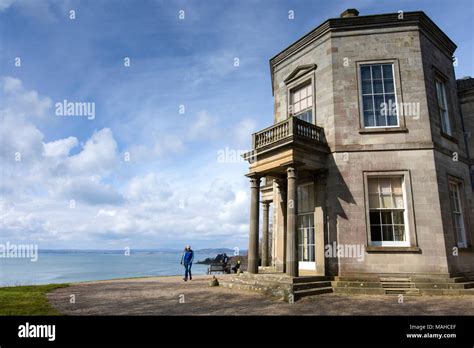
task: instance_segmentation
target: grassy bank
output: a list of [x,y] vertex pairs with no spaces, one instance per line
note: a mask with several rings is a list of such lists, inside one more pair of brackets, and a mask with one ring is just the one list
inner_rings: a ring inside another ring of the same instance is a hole
[[27,286],[1,287],[0,290],[0,315],[17,315],[21,316],[28,315],[60,315],[60,313],[51,306],[46,296],[46,293],[55,289],[70,286],[67,284],[48,284],[50,285]]

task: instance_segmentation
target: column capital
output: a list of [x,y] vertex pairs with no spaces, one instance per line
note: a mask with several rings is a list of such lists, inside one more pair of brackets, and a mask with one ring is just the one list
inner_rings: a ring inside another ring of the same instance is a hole
[[263,207],[263,209],[268,209],[270,204],[271,204],[272,201],[266,200],[262,201],[261,202],[261,203]]
[[288,179],[289,178],[297,178],[297,171],[296,167],[291,166],[286,169]]
[[260,185],[261,177],[253,173],[249,174],[244,175],[247,177],[248,177],[252,188],[256,188],[260,187]]

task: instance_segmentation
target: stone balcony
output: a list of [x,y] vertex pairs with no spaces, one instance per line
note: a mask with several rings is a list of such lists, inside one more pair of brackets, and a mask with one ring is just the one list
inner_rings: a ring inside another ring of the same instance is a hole
[[249,162],[249,175],[256,174],[260,176],[284,174],[287,166],[296,164],[301,170],[320,170],[325,168],[326,155],[330,152],[324,134],[324,129],[315,125],[299,119],[295,117],[291,117],[253,134],[252,137],[252,150],[244,154],[244,158]]

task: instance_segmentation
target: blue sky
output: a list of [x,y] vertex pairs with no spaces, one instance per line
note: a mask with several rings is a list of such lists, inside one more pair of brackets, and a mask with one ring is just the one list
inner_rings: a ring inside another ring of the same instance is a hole
[[[247,164],[230,158],[224,163],[218,161],[219,151],[229,150],[231,155],[250,147],[250,133],[271,124],[273,111],[268,60],[281,50],[328,18],[337,16],[347,8],[357,8],[361,15],[403,11],[424,10],[457,45],[457,77],[474,75],[472,38],[474,9],[472,1],[445,2],[441,1],[252,1],[248,0],[198,1],[106,1],[0,0],[0,59],[2,130],[1,128],[0,241],[39,243],[39,248],[86,248],[99,249],[181,247],[185,242],[197,247],[247,247],[248,183],[245,176]],[[82,117],[60,117],[55,115],[55,103],[64,101],[95,103],[96,114],[93,120]],[[293,20],[287,19],[290,9],[296,14]],[[124,67],[125,57],[130,57],[131,66]],[[21,161],[15,161],[14,153],[21,153]],[[15,66],[16,57],[21,58],[21,66]],[[75,11],[76,19],[70,19],[70,10]],[[184,11],[185,19],[179,19],[180,11]],[[123,160],[128,152],[131,161]],[[76,207],[69,207],[72,199]]]

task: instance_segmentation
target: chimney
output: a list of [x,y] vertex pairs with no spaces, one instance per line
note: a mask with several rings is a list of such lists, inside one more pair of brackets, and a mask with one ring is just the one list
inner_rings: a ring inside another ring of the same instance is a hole
[[356,9],[348,9],[346,10],[340,14],[340,17],[343,18],[351,17],[355,17],[359,15],[359,11]]

